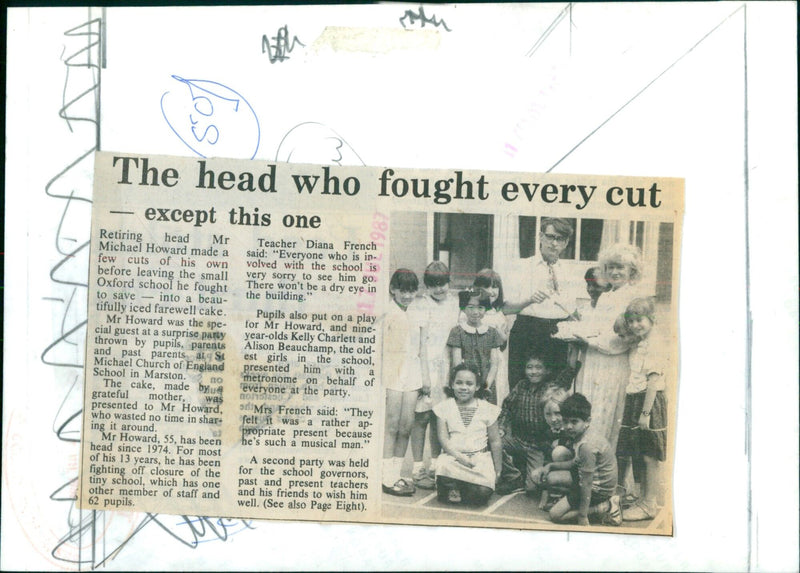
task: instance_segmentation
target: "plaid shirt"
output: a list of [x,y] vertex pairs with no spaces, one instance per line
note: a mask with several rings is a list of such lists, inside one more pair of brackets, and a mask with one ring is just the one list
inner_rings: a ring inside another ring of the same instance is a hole
[[531,443],[542,445],[550,444],[555,438],[545,420],[542,401],[543,394],[554,385],[550,383],[543,383],[536,385],[531,384],[527,379],[523,379],[514,388],[503,402],[500,418],[500,427],[510,428],[512,435],[516,438]]

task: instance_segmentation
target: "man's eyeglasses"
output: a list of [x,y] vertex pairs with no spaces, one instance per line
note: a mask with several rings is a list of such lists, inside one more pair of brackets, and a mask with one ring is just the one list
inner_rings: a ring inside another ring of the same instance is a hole
[[557,244],[566,244],[569,238],[559,235],[544,233],[543,232],[542,237],[550,243]]

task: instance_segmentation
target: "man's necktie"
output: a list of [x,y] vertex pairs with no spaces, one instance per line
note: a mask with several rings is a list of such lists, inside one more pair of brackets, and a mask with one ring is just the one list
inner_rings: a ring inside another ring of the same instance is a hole
[[553,265],[547,264],[548,268],[550,277],[551,287],[554,293],[558,293],[559,290],[558,283],[553,267]]

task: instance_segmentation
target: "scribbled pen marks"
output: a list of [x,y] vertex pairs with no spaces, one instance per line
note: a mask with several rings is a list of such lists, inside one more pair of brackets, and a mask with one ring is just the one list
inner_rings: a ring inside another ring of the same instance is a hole
[[[46,200],[61,204],[62,214],[55,234],[54,248],[59,260],[50,268],[53,296],[44,297],[48,304],[60,304],[52,311],[62,317],[52,334],[53,339],[41,353],[40,360],[54,369],[63,396],[50,428],[62,444],[59,455],[76,461],[82,412],[83,342],[85,338],[90,216],[92,156],[99,147],[100,52],[102,19],[94,18],[65,31],[66,42],[61,58],[66,69],[58,117],[65,122],[72,135],[70,150],[74,155],[45,186]],[[163,539],[193,548],[210,541],[227,541],[232,535],[254,528],[248,520],[191,516],[175,517],[80,509],[76,507],[78,482],[77,468],[69,462],[66,467],[53,467],[53,476],[68,475],[48,496],[40,492],[19,495],[20,506],[15,509],[26,533],[56,564],[69,564],[71,569],[99,568],[111,560],[146,526],[158,526],[164,533]],[[174,75],[177,86],[162,96],[162,111],[171,127],[182,140],[193,142],[197,153],[221,149],[220,155],[254,156],[259,146],[260,130],[254,110],[238,93],[218,83],[202,80],[186,80]],[[64,514],[63,528],[47,530],[37,516],[40,512],[50,517],[59,508]],[[17,480],[10,487],[24,487],[25,480]],[[41,511],[43,502],[56,505]]]
[[[44,298],[50,303],[61,303],[60,307],[53,308],[53,316],[60,314],[59,324],[52,333],[53,339],[40,355],[41,362],[55,368],[57,381],[69,380],[67,390],[63,392],[60,406],[51,424],[51,429],[63,446],[58,451],[60,456],[74,455],[74,446],[79,440],[83,376],[73,370],[83,368],[83,340],[85,336],[86,310],[78,301],[86,301],[88,269],[88,224],[91,201],[91,179],[92,159],[98,140],[99,55],[101,19],[95,18],[64,31],[66,40],[61,56],[65,71],[62,93],[62,106],[58,111],[58,117],[63,120],[73,137],[71,147],[76,154],[45,186],[46,200],[60,202],[62,213],[55,234],[54,248],[60,260],[48,271],[55,296]],[[64,530],[51,531],[57,538],[41,535],[50,555],[55,561],[73,564],[92,564],[91,556],[95,554],[96,541],[91,534],[97,522],[97,512],[83,512],[75,509],[77,474],[57,487],[49,497],[49,501],[62,505],[65,517]],[[54,468],[54,475],[73,474],[73,467]],[[26,499],[25,503],[39,508],[40,499]],[[26,519],[24,523],[36,528],[36,521]],[[88,547],[92,550],[82,554],[83,547]],[[55,511],[48,506],[47,513]]]
[[[62,537],[51,553],[56,559],[80,565],[87,564],[92,570],[106,565],[121,553],[128,543],[144,528],[151,524],[158,526],[175,542],[190,549],[196,549],[203,543],[218,541],[226,542],[230,537],[247,530],[255,528],[252,521],[243,519],[217,518],[182,515],[176,523],[174,516],[164,516],[148,513],[142,517],[138,514],[126,514],[130,516],[136,516],[138,522],[130,529],[128,534],[111,539],[113,518],[120,514],[93,510],[77,512],[77,518],[72,518],[70,531]],[[91,549],[84,551],[86,557],[70,560],[63,557],[66,548],[80,545],[91,539]],[[77,477],[50,497],[55,501],[73,501],[74,497],[63,490],[77,482]],[[102,530],[105,537],[100,544],[94,537],[97,530]]]
[[276,160],[283,162],[331,164],[342,165],[365,165],[362,159],[340,134],[326,125],[316,122],[304,122],[293,127],[283,138],[279,145],[276,155]]
[[[412,10],[406,10],[403,16],[399,20],[404,29],[408,29],[418,23],[420,28],[424,28],[426,24],[430,24],[436,28],[441,27],[447,31],[451,31],[444,20],[445,19],[439,19],[434,15],[430,17],[426,15],[422,6],[421,5],[416,13]],[[405,22],[408,21],[408,26]]]
[[202,543],[212,541],[226,541],[230,537],[245,530],[254,528],[252,520],[224,518],[216,518],[182,515],[183,520],[174,523],[174,527],[167,523],[168,516],[159,516],[155,514],[147,514],[149,519],[153,521],[177,541],[190,548],[195,548]]
[[253,159],[258,151],[260,140],[260,126],[255,111],[243,96],[234,90],[218,82],[200,79],[185,79],[177,74],[170,77],[177,83],[161,97],[161,111],[166,122],[175,134],[188,148],[201,157],[215,156]]
[[304,47],[306,46],[294,35],[290,41],[288,26],[284,24],[278,31],[275,36],[269,37],[266,34],[262,35],[262,54],[266,53],[271,64],[289,59],[289,55],[297,45]]

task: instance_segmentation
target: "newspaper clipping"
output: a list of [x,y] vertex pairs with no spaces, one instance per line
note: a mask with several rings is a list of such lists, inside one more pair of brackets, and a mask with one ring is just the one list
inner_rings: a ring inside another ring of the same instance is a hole
[[267,519],[431,524],[671,535],[677,353],[677,292],[684,182],[677,178],[508,173],[459,169],[416,170],[399,168],[327,166],[250,161],[105,153],[96,154],[90,266],[89,316],[79,502],[81,508]]

